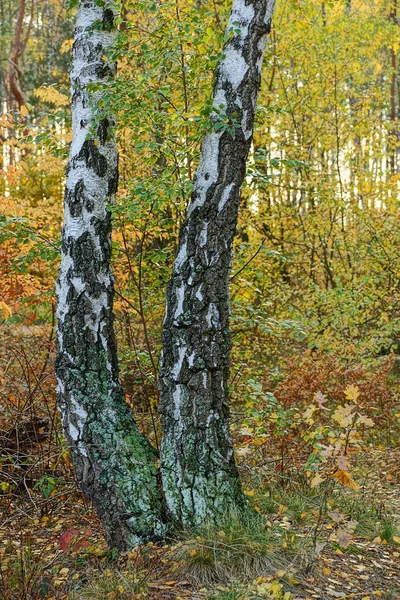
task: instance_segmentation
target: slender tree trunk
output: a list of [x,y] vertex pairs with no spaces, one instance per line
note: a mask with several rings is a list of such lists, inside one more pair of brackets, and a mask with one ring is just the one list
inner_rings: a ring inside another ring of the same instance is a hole
[[116,346],[113,328],[113,278],[110,268],[111,244],[111,218],[107,206],[116,192],[118,177],[118,157],[113,130],[115,125],[113,117],[95,108],[102,91],[88,93],[87,84],[99,84],[113,76],[116,68],[105,57],[115,38],[114,13],[112,8],[98,5],[95,0],[81,0],[77,18],[71,75],[72,91],[73,136],[67,175],[61,266],[57,283],[58,315],[56,370],[59,402],[65,435],[69,443],[78,481],[82,489],[92,501],[105,527],[109,545],[124,549],[164,533],[160,520],[161,504],[155,465],[155,453],[146,439],[138,430],[124,396],[119,377]]
[[234,0],[227,31],[230,38],[225,44],[224,55],[216,74],[211,121],[212,130],[203,141],[199,166],[195,176],[193,194],[181,232],[173,274],[167,289],[167,305],[163,333],[163,353],[160,374],[160,411],[163,417],[163,438],[161,452],[161,466],[163,486],[170,519],[184,526],[195,525],[207,519],[217,522],[230,506],[244,504],[234,459],[228,424],[228,381],[231,344],[229,328],[229,297],[228,284],[232,260],[232,247],[240,201],[240,189],[245,176],[246,162],[252,138],[255,107],[260,84],[262,60],[275,0]]
[[[390,100],[390,127],[388,144],[389,148],[389,167],[390,175],[393,176],[397,173],[397,155],[398,133],[396,125],[397,118],[396,101],[396,88],[398,72],[397,71],[397,54],[394,46],[391,50],[391,70],[392,72],[391,77]],[[390,18],[394,24],[397,24],[397,0],[393,0],[390,14]]]
[[8,69],[8,84],[11,95],[16,101],[19,109],[25,104],[26,98],[21,85],[22,74],[20,69],[19,62],[23,55],[28,41],[32,25],[34,9],[35,7],[34,0],[31,0],[30,20],[23,40],[22,37],[26,8],[26,0],[20,0],[17,20],[13,39],[12,43]]

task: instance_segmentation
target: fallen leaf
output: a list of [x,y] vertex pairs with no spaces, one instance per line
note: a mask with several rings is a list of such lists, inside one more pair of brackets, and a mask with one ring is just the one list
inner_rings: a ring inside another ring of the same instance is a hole
[[324,479],[320,474],[316,474],[311,481],[311,488],[314,488],[321,484],[324,480]]

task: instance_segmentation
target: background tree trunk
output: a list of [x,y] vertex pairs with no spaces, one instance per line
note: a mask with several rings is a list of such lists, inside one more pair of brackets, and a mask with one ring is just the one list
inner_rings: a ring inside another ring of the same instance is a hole
[[22,89],[22,75],[19,62],[23,55],[28,41],[32,25],[34,8],[35,7],[34,0],[31,0],[31,9],[29,22],[24,39],[22,37],[25,16],[26,8],[26,0],[20,0],[17,20],[15,28],[14,37],[12,43],[8,69],[8,84],[11,96],[16,100],[19,110],[25,104],[26,100],[25,95]]
[[212,130],[203,141],[199,166],[194,179],[194,191],[180,235],[179,247],[167,293],[167,305],[163,333],[163,353],[160,374],[160,411],[163,416],[163,438],[161,450],[161,471],[168,512],[172,519],[184,526],[196,525],[207,519],[217,522],[230,506],[244,504],[234,459],[228,424],[228,380],[231,342],[229,328],[229,296],[228,285],[232,259],[232,247],[240,201],[240,189],[245,176],[246,162],[252,138],[255,107],[260,84],[262,60],[275,0],[234,0],[227,31],[230,38],[225,44],[224,55],[216,74],[211,121]]
[[[392,68],[390,92],[390,126],[388,142],[389,150],[389,170],[391,177],[397,174],[397,162],[399,138],[399,134],[397,126],[397,121],[399,116],[396,104],[396,93],[398,73],[397,65],[398,59],[395,47],[393,46],[390,52],[391,68]],[[392,0],[392,3],[390,13],[390,18],[395,25],[398,25],[397,8],[397,0]]]
[[58,386],[58,400],[62,415],[64,431],[70,446],[79,485],[92,501],[105,526],[109,545],[125,549],[164,533],[160,519],[161,503],[156,476],[155,453],[146,439],[138,430],[124,396],[119,377],[116,346],[113,329],[113,278],[110,268],[111,246],[111,218],[107,206],[117,190],[118,172],[118,157],[113,130],[115,125],[112,117],[95,108],[102,91],[88,93],[87,84],[100,84],[114,75],[115,67],[104,58],[115,38],[114,14],[112,9],[97,5],[95,1],[85,0],[80,3],[75,36],[71,77],[72,91],[73,135],[67,177],[61,265],[57,284],[58,316],[56,373]]

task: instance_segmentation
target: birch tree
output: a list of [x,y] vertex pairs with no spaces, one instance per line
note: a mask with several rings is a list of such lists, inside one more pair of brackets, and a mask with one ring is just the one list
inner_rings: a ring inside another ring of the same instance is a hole
[[116,35],[116,10],[93,0],[81,0],[78,11],[71,72],[73,132],[66,182],[61,264],[57,286],[58,307],[57,352],[56,366],[58,401],[62,416],[64,433],[69,443],[78,481],[82,489],[92,501],[104,525],[109,544],[121,548],[129,548],[163,533],[163,526],[160,520],[161,505],[155,465],[155,453],[147,440],[137,429],[130,409],[126,403],[120,381],[113,325],[113,278],[110,268],[111,246],[111,220],[107,205],[112,200],[117,188],[118,174],[118,155],[113,131],[115,127],[114,118],[96,107],[102,92],[94,90],[115,75],[115,67],[106,57]]
[[229,327],[229,294],[228,287],[232,261],[232,248],[240,201],[240,190],[246,173],[246,161],[252,140],[255,108],[261,77],[262,60],[275,2],[271,0],[234,0],[226,34],[228,38],[215,78],[210,132],[204,138],[192,195],[180,236],[172,277],[168,285],[166,314],[163,330],[163,351],[160,375],[160,409],[163,419],[163,437],[161,451],[161,473],[166,503],[170,518],[184,526],[200,524],[206,518],[217,522],[231,505],[241,506],[244,502],[234,458],[228,423],[228,381],[231,341]]

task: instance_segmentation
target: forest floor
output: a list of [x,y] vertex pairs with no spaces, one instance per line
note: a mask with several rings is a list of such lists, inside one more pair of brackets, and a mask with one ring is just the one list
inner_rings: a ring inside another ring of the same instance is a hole
[[[249,492],[250,500],[265,516],[267,533],[275,532],[267,539],[272,558],[270,562],[260,539],[260,533],[229,531],[210,532],[182,540],[170,540],[168,544],[150,544],[111,560],[105,544],[100,523],[71,480],[47,481],[48,489],[26,489],[17,496],[3,496],[0,541],[0,597],[4,600],[52,599],[67,600],[189,599],[237,600],[265,598],[288,600],[351,598],[366,600],[375,598],[400,599],[400,535],[398,527],[400,519],[400,448],[394,449],[371,449],[360,459],[357,469],[363,482],[359,491],[347,490],[329,498],[327,502],[357,524],[347,548],[340,547],[332,534],[338,526],[327,513],[318,508],[318,495],[308,496],[304,493],[277,486],[272,490],[263,485]],[[251,484],[254,473],[250,470],[244,476]]]
[[[360,370],[334,371],[332,360],[310,361],[298,371],[292,370],[288,387],[296,405],[299,395],[304,398],[300,425],[306,422],[306,432],[325,426],[323,420],[311,426],[310,416],[321,419],[312,403],[316,397],[323,406],[327,397],[313,393],[328,381],[332,389],[325,392],[342,402],[343,390],[348,400],[359,386],[364,407],[380,417],[377,431],[359,430],[358,448],[349,455],[351,474],[346,485],[324,471],[325,482],[313,487],[313,474],[307,474],[306,462],[309,450],[293,428],[286,437],[279,438],[268,428],[263,438],[247,423],[239,409],[233,420],[233,435],[243,487],[256,516],[232,515],[217,529],[209,527],[157,544],[153,543],[116,557],[107,550],[101,525],[92,508],[78,490],[66,447],[59,434],[60,426],[54,399],[53,343],[48,331],[33,333],[31,328],[21,341],[15,337],[14,328],[9,335],[3,330],[0,354],[0,600],[241,600],[273,599],[278,600],[331,600],[337,598],[400,600],[400,507],[399,380],[389,380],[383,367],[371,374]],[[346,413],[347,404],[336,408],[333,416],[323,408],[328,430],[325,444],[329,444],[331,421]],[[279,450],[279,439],[291,444],[291,456],[286,460]],[[269,412],[263,420],[277,428]],[[283,431],[293,417],[287,410]]]

